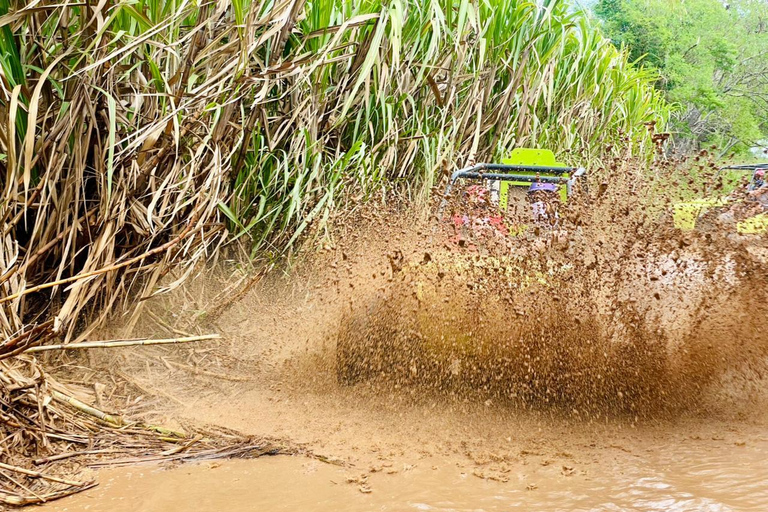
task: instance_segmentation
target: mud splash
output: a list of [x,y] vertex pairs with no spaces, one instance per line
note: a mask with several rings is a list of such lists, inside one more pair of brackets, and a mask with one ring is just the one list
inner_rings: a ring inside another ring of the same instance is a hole
[[[292,443],[344,465],[340,468],[296,458],[221,463],[220,467],[184,466],[165,471],[137,468],[104,473],[111,485],[59,504],[71,510],[122,510],[124,496],[137,496],[144,510],[249,510],[253,508],[335,510],[507,510],[514,507],[542,510],[765,510],[768,506],[768,380],[768,335],[763,327],[768,299],[764,262],[754,248],[766,240],[744,241],[716,234],[680,234],[669,230],[658,208],[643,207],[644,198],[630,172],[604,190],[599,185],[583,204],[574,204],[564,214],[564,230],[547,235],[482,244],[453,245],[437,220],[362,209],[337,232],[338,240],[293,270],[289,279],[273,273],[239,303],[225,312],[213,325],[228,341],[216,347],[127,349],[89,356],[91,368],[120,366],[142,390],[170,403],[165,410],[153,410],[155,424],[207,423]],[[120,336],[190,331],[230,278],[203,275],[173,296],[153,299],[136,332]],[[206,372],[184,372],[201,366]]]
[[732,407],[730,403],[714,404],[725,377],[748,367],[758,374],[766,370],[768,334],[764,328],[768,302],[768,286],[762,260],[751,249],[766,245],[765,237],[738,240],[726,235],[676,232],[658,210],[643,205],[642,191],[632,180],[616,180],[609,195],[603,191],[566,211],[558,229],[533,235],[502,239],[486,230],[456,243],[440,218],[399,232],[384,224],[373,230],[389,242],[388,269],[369,272],[373,243],[365,239],[362,257],[355,261],[347,255],[361,252],[355,245],[339,248],[345,273],[336,280],[355,292],[337,330],[331,330],[329,344],[337,343],[336,364],[340,382],[349,386],[368,381],[439,390],[454,396],[502,400],[513,406],[579,413],[584,420],[618,413],[651,418],[674,416],[682,411]]

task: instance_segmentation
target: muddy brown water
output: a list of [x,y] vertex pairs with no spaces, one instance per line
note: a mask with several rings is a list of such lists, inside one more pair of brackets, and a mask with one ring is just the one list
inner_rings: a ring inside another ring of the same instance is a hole
[[506,474],[507,482],[482,479],[471,471],[431,461],[391,468],[391,475],[384,471],[371,475],[364,487],[347,481],[352,471],[302,457],[282,456],[184,465],[168,469],[152,466],[140,466],[99,471],[100,486],[69,499],[41,507],[42,511],[79,512],[157,512],[190,511],[206,512],[287,511],[309,510],[320,511],[453,511],[556,510],[723,511],[762,511],[768,509],[768,438],[738,446],[709,439],[655,446],[631,455],[617,449],[604,463],[581,469],[543,466],[513,468]]
[[331,383],[317,382],[315,392],[285,383],[279,386],[255,382],[231,386],[223,402],[220,389],[197,393],[196,398],[181,394],[188,406],[174,410],[172,415],[226,426],[249,434],[279,436],[345,464],[339,467],[304,455],[264,457],[251,460],[229,460],[166,466],[145,465],[97,470],[98,487],[43,507],[42,511],[81,512],[150,512],[343,511],[497,511],[520,510],[555,511],[768,511],[768,423],[758,409],[752,417],[721,419],[705,416],[633,423],[627,419],[591,422],[509,409],[503,405],[434,399],[423,396],[410,401],[408,391],[386,393],[363,386],[335,389]]

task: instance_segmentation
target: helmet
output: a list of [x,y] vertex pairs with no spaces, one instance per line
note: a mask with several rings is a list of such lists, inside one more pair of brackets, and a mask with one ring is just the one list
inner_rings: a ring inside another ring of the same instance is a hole
[[557,185],[553,183],[543,183],[535,182],[537,183],[532,183],[528,191],[530,193],[538,191],[551,192],[557,192]]
[[765,169],[759,168],[760,169],[756,169],[755,174],[756,177],[761,178],[763,177],[765,173]]

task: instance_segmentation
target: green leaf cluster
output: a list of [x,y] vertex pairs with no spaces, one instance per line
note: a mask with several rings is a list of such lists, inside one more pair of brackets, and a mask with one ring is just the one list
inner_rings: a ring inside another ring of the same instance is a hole
[[717,144],[725,151],[735,150],[745,153],[768,135],[768,3],[761,0],[605,0],[597,0],[592,10],[602,20],[605,33],[616,45],[626,47],[632,59],[658,71],[662,78],[657,84],[669,100],[678,105],[671,119],[677,146],[680,150],[695,150],[704,145]]

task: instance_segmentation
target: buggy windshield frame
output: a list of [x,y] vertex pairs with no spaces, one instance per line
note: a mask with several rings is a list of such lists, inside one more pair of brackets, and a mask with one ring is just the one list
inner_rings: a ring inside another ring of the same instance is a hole
[[[486,163],[482,163],[454,171],[444,193],[438,212],[442,213],[454,185],[459,179],[466,179],[493,180],[532,183],[540,182],[561,184],[566,183],[567,196],[571,196],[572,186],[576,179],[586,174],[586,170],[582,167],[522,165]],[[545,173],[556,176],[539,176],[528,174],[518,174],[513,171]]]

